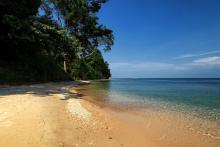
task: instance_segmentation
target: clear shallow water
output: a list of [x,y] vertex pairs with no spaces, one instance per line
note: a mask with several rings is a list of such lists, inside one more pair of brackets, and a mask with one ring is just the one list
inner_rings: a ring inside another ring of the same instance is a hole
[[147,108],[153,108],[163,110],[170,110],[174,111],[188,114],[204,119],[210,120],[219,123],[220,121],[220,79],[113,79],[109,81],[100,82],[96,82],[89,87],[98,93],[101,93],[105,96],[97,98],[97,100],[104,101],[107,103],[116,104],[116,105]]

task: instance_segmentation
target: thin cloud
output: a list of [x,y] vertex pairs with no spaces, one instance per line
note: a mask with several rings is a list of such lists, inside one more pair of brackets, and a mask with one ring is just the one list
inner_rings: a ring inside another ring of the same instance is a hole
[[179,72],[186,69],[182,69],[185,67],[178,66],[174,64],[159,62],[152,62],[148,61],[150,62],[118,62],[110,63],[110,68],[114,77],[138,77],[140,78],[149,77],[153,78],[158,77],[172,77],[171,73],[172,74]]
[[218,56],[212,56],[214,57],[201,58],[194,60],[193,63],[195,65],[220,65],[220,57]]
[[137,71],[135,72],[142,71],[146,71],[144,72],[151,71],[158,71],[156,72],[168,71],[172,72],[173,71],[181,71],[192,70],[196,68],[200,68],[202,66],[206,68],[212,68],[220,65],[220,56],[210,56],[212,57],[200,58],[199,58],[187,63],[173,63],[155,62],[138,62],[140,63],[134,62],[118,62],[110,63],[110,68],[115,71],[122,71],[126,73],[126,72]]
[[214,50],[216,51],[212,51],[198,54],[187,54],[181,55],[175,58],[175,59],[179,59],[190,58],[203,56],[208,55],[217,54],[215,53],[220,53],[220,50]]
[[[171,77],[175,76],[184,77],[188,75],[186,74],[192,75],[196,73],[202,77],[201,75],[205,74],[206,72],[210,70],[215,71],[220,71],[220,56],[212,56],[204,58],[200,58],[190,61],[186,63],[176,63],[156,62],[147,61],[143,62],[118,62],[110,63],[110,67],[115,78],[116,77]],[[194,75],[195,77],[199,77],[200,76]],[[216,72],[213,72],[214,75]],[[215,75],[217,78],[218,76]]]
[[131,71],[153,71],[151,70],[155,71],[174,70],[181,70],[185,69],[184,67],[177,65],[169,63],[155,62],[150,62],[128,63],[118,62],[120,63],[110,63],[111,70],[112,69],[116,70]]

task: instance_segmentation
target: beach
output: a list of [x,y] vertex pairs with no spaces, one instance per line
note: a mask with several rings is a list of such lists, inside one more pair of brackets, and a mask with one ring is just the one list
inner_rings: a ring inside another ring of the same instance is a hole
[[203,132],[199,132],[192,126],[187,125],[187,121],[182,121],[181,117],[177,117],[171,113],[153,111],[127,110],[113,109],[87,100],[92,97],[82,91],[87,87],[81,86],[83,82],[59,82],[57,83],[49,83],[18,86],[4,86],[0,88],[0,146],[9,147],[28,147],[32,146],[47,147],[60,147],[64,146],[69,147],[85,147],[89,146],[102,147],[117,147],[121,146],[130,147],[141,147],[145,146],[154,147],[182,147],[186,146],[201,147],[216,147],[220,145],[220,138]]

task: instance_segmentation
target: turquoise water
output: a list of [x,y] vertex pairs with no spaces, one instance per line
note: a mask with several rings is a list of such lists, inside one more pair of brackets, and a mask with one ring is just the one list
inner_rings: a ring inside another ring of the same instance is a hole
[[105,96],[101,98],[96,99],[104,102],[122,106],[138,107],[145,108],[153,108],[161,110],[169,109],[169,110],[183,113],[192,115],[200,118],[209,120],[214,121],[220,123],[220,79],[113,79],[109,81],[96,82],[89,86],[98,93],[104,94]]

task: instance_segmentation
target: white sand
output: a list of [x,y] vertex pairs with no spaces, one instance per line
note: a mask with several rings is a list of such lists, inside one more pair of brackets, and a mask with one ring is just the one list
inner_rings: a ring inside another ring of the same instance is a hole
[[66,107],[68,112],[69,112],[74,115],[76,115],[79,119],[86,120],[86,121],[90,120],[91,114],[89,111],[82,106],[79,100],[75,99],[69,99],[68,102],[67,107]]
[[[68,91],[69,93],[69,88],[65,87],[62,87],[61,89],[63,93],[61,94],[57,94],[57,96],[64,100],[67,99],[67,103],[68,102],[66,106],[67,112],[69,112],[73,115],[77,116],[79,119],[87,121],[90,120],[91,114],[87,109],[82,106],[79,99],[72,98],[68,99],[69,94]],[[74,93],[77,93],[75,90]]]

